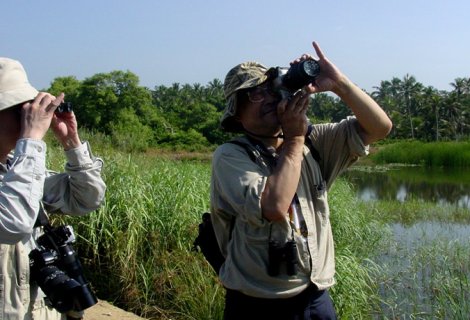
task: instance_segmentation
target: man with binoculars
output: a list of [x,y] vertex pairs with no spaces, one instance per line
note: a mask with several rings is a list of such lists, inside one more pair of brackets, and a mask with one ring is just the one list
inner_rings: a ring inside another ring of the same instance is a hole
[[[49,224],[46,212],[76,215],[84,215],[98,208],[104,199],[106,186],[101,176],[102,160],[92,156],[88,143],[82,143],[78,134],[75,116],[69,104],[63,103],[64,95],[54,96],[45,92],[39,92],[29,84],[24,68],[18,61],[7,58],[0,58],[0,300],[0,319],[74,319],[82,317],[82,310],[97,302],[96,298],[87,285],[82,274],[80,265],[70,244],[74,239],[73,230],[69,226],[54,228]],[[43,139],[50,127],[63,148],[67,161],[64,173],[56,173],[46,170],[46,145]]]
[[[327,290],[335,283],[334,245],[330,223],[327,193],[336,177],[360,157],[368,154],[368,145],[387,136],[393,126],[387,115],[373,99],[355,85],[326,58],[317,43],[313,43],[318,59],[305,54],[293,62],[288,70],[281,68],[267,68],[256,62],[242,63],[230,70],[225,78],[224,89],[227,106],[220,123],[225,131],[245,134],[218,147],[213,156],[211,187],[211,213],[217,240],[225,261],[219,271],[219,277],[226,290],[224,319],[336,319],[336,314]],[[327,91],[334,92],[355,114],[337,123],[310,125],[306,116],[310,94]]]

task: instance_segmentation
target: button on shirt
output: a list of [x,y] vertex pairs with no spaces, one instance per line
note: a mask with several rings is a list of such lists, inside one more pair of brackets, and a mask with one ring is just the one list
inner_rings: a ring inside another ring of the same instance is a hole
[[[314,125],[309,137],[321,156],[319,164],[311,155],[309,149],[305,146],[300,180],[296,193],[297,201],[297,215],[303,215],[301,220],[307,232],[291,232],[295,226],[286,212],[286,220],[271,222],[263,217],[261,207],[261,196],[270,172],[264,167],[252,161],[243,147],[233,144],[224,144],[215,151],[212,163],[211,194],[211,209],[214,227],[220,248],[226,259],[219,273],[220,279],[224,286],[250,296],[264,298],[285,298],[297,295],[312,282],[321,290],[331,287],[334,283],[335,266],[334,261],[334,246],[329,216],[328,191],[336,177],[360,157],[369,153],[357,132],[358,124],[354,116],[337,123]],[[285,266],[281,266],[279,275],[273,277],[268,275],[268,243],[270,239],[283,243],[292,238],[292,233],[296,242],[298,259],[298,273],[292,276],[287,275]],[[230,233],[230,227],[234,218],[235,223]]]

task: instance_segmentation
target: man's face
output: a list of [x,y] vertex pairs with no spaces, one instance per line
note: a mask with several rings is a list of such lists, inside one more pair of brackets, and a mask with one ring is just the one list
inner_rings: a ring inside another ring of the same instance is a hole
[[14,148],[18,139],[19,139],[21,127],[21,105],[17,105],[0,111],[0,139],[3,147],[8,147],[10,150]]
[[239,120],[247,131],[257,134],[264,135],[276,135],[280,130],[280,123],[277,114],[277,106],[281,99],[279,95],[271,90],[268,84],[264,83],[247,91],[247,99],[243,99],[244,104],[240,106],[239,116]]

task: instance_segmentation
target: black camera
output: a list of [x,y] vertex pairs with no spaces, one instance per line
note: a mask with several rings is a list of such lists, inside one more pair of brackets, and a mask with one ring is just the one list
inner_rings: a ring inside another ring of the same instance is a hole
[[62,102],[57,108],[55,111],[57,113],[71,112],[73,111],[73,107],[71,102]]
[[80,261],[70,244],[76,240],[71,226],[60,226],[54,228],[47,224],[44,228],[44,234],[37,239],[38,244],[38,248],[31,251],[29,255],[30,260],[31,280],[36,282],[45,294],[55,309],[62,313],[70,311],[81,311],[92,306],[97,303],[97,299],[86,280],[84,276]]
[[296,244],[294,240],[289,240],[282,246],[278,241],[270,240],[268,250],[268,274],[273,277],[279,275],[281,263],[285,262],[286,266],[286,273],[291,276],[297,274],[297,266],[298,262],[297,255],[297,248]]
[[313,82],[320,72],[320,67],[317,61],[310,59],[293,64],[288,68],[278,67],[270,69],[269,74],[271,81],[272,89],[281,94],[282,98],[286,98],[290,97],[292,93]]

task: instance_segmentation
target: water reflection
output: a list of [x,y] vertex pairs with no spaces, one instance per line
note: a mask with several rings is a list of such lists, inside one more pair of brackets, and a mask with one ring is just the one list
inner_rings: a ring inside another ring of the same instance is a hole
[[457,242],[464,244],[470,244],[470,225],[453,223],[448,223],[429,221],[420,221],[408,227],[398,223],[394,223],[390,225],[394,235],[396,243],[400,244],[409,250],[411,250],[424,245],[428,245],[432,244],[436,241]]
[[[442,314],[435,299],[441,299],[436,289],[444,284],[465,301],[467,287],[454,286],[452,280],[457,279],[463,283],[469,283],[467,273],[461,275],[459,267],[467,268],[461,257],[469,257],[463,250],[470,247],[470,224],[451,223],[435,221],[428,217],[410,224],[394,223],[389,224],[393,236],[388,247],[380,254],[372,259],[384,269],[383,280],[379,281],[380,295],[384,302],[381,306],[380,314],[373,319],[389,318],[394,319],[412,319],[416,315],[420,316],[427,315],[429,319],[436,319],[438,314]],[[391,200],[404,203],[416,199],[441,205],[452,205],[457,207],[470,209],[470,169],[434,169],[418,167],[354,167],[345,173],[345,177],[352,182],[359,198],[364,201]],[[443,318],[454,318],[445,316]]]
[[357,166],[352,168],[345,173],[345,177],[352,182],[357,191],[358,197],[364,201],[383,200],[396,200],[402,202],[412,199],[420,199],[432,202],[441,205],[454,205],[462,208],[466,208],[470,209],[470,169],[454,169],[414,167],[403,167],[396,166],[368,168]]

